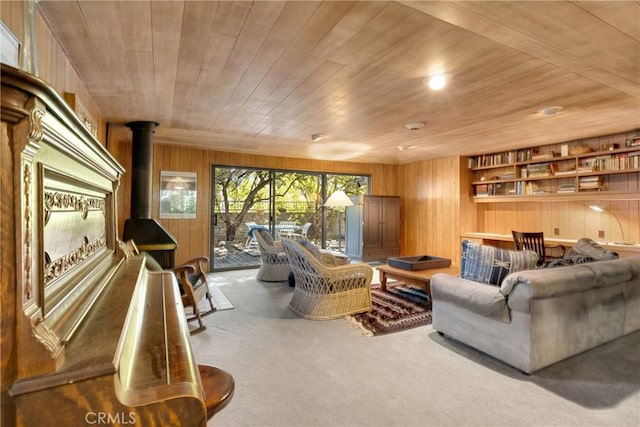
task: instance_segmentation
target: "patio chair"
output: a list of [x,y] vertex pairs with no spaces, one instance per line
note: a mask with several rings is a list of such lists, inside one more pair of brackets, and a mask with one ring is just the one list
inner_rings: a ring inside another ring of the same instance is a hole
[[295,230],[299,228],[295,221],[281,221],[275,226],[276,234],[275,234],[277,240],[283,237],[291,237]]
[[256,247],[257,246],[257,242],[255,238],[251,232],[252,228],[256,227],[258,223],[254,222],[246,222],[245,224],[248,230],[248,234],[247,238],[245,242],[245,249],[252,249]]
[[276,241],[268,230],[260,228],[253,228],[252,233],[257,240],[261,258],[261,264],[256,276],[257,280],[268,281],[287,281],[291,269],[288,258],[282,246],[282,241]]
[[310,228],[312,224],[310,222],[306,222],[302,227],[299,233],[294,232],[290,234],[289,238],[296,239],[301,239],[308,240],[308,231]]
[[367,264],[328,265],[324,263],[300,243],[289,239],[283,239],[283,245],[289,259],[295,280],[295,286],[292,298],[289,304],[289,309],[301,317],[316,320],[325,320],[343,317],[347,315],[371,311],[371,283],[373,275],[373,269]]

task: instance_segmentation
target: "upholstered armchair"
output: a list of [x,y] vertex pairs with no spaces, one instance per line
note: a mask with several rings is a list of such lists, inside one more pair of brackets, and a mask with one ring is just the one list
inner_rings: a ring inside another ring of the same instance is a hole
[[268,230],[261,228],[252,228],[251,232],[258,242],[258,246],[261,256],[261,265],[257,273],[256,278],[262,281],[287,281],[291,269],[288,258],[283,248],[281,241],[276,241]]
[[337,265],[335,261],[329,261],[325,255],[317,256],[300,243],[289,239],[282,239],[283,245],[289,259],[295,280],[295,287],[289,307],[293,312],[307,319],[320,320],[333,319],[356,313],[371,311],[371,283],[373,275],[373,269],[368,265],[363,263],[355,264]]

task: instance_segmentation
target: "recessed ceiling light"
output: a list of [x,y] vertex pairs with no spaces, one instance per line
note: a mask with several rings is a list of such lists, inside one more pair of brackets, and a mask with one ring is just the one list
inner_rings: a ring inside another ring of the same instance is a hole
[[424,125],[424,123],[420,122],[414,122],[410,123],[408,123],[404,126],[408,129],[411,130],[416,130],[422,128]]
[[548,106],[546,107],[541,108],[537,111],[537,115],[538,114],[545,117],[552,116],[556,114],[561,110],[564,108],[560,106]]
[[437,74],[428,77],[424,80],[425,84],[432,90],[439,90],[443,89],[446,85],[447,83],[447,79],[446,75],[442,74]]

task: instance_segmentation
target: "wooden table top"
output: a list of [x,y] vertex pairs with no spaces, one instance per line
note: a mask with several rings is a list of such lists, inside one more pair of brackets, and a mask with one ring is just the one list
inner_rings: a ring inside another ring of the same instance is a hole
[[380,271],[392,275],[396,275],[404,277],[426,280],[430,279],[435,273],[459,274],[459,268],[450,266],[451,267],[436,268],[432,269],[416,270],[408,270],[397,268],[385,264],[375,267]]

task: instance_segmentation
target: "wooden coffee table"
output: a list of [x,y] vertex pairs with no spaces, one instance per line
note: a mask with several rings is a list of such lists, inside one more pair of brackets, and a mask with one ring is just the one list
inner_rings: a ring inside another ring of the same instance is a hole
[[430,269],[412,271],[392,267],[386,264],[375,267],[380,271],[380,281],[382,290],[386,290],[387,279],[393,279],[418,286],[424,287],[430,296],[430,280],[433,275],[437,273],[444,273],[456,275],[459,274],[459,267],[449,267]]

